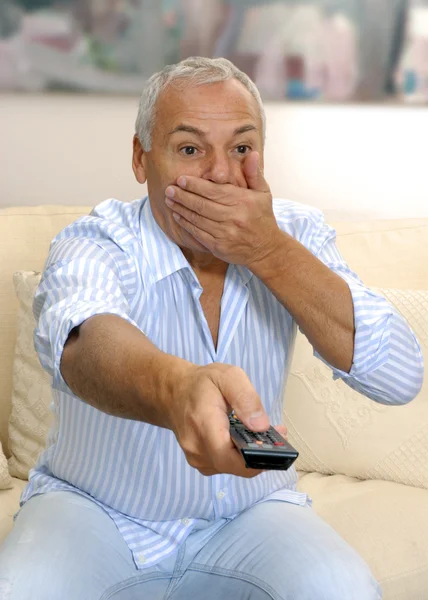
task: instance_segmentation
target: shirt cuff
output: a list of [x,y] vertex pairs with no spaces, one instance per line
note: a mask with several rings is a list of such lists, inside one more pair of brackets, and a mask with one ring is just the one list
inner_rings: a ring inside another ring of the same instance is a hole
[[354,280],[349,280],[344,277],[351,293],[353,304],[355,329],[353,362],[349,373],[336,368],[327,362],[318,352],[314,351],[315,355],[333,370],[333,380],[340,379],[345,381],[350,387],[354,388],[353,380],[362,380],[369,374],[383,366],[389,358],[389,346],[391,330],[390,323],[394,313],[387,300]]

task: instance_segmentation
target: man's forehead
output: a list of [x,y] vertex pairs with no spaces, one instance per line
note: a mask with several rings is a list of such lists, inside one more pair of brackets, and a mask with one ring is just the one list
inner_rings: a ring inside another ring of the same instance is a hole
[[162,118],[169,121],[168,129],[176,127],[182,122],[199,120],[204,121],[210,120],[233,121],[243,120],[255,125],[258,129],[261,118],[259,106],[252,94],[237,80],[229,80],[212,84],[179,86],[171,85],[159,97],[157,112],[162,114]]

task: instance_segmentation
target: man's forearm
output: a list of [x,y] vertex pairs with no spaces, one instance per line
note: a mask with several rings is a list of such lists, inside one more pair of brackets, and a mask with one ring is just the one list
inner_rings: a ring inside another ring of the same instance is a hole
[[188,362],[160,351],[146,336],[135,327],[118,316],[105,314],[92,317],[71,332],[63,351],[60,368],[63,378],[72,391],[84,401],[104,412],[118,417],[142,421],[163,427],[169,427],[167,407],[178,381],[191,366]]
[[323,358],[336,368],[346,372],[350,371],[353,360],[355,328],[352,296],[346,282],[327,267],[301,244],[288,234],[278,230],[278,236],[269,255],[251,268],[254,274],[261,279],[294,318],[311,343]]

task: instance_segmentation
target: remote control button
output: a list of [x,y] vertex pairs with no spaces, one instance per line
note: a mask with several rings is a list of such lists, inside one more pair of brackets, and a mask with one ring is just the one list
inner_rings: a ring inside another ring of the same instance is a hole
[[273,445],[278,446],[284,446],[284,442],[277,441],[273,443],[275,444]]
[[263,448],[273,448],[273,445],[268,443],[264,443],[263,446]]
[[259,444],[253,442],[249,442],[251,443],[248,443],[248,447],[253,448],[259,448]]

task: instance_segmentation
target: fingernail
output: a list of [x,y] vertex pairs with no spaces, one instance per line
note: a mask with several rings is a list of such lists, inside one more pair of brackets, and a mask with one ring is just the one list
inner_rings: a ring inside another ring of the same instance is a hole
[[186,177],[180,176],[177,181],[178,185],[183,188],[185,188],[187,183],[187,182],[185,178]]
[[249,420],[250,425],[253,427],[257,428],[265,425],[266,420],[266,416],[264,412],[263,411],[259,411],[250,415]]
[[166,191],[166,195],[170,197],[174,197],[175,193],[175,191],[173,187],[167,187]]

